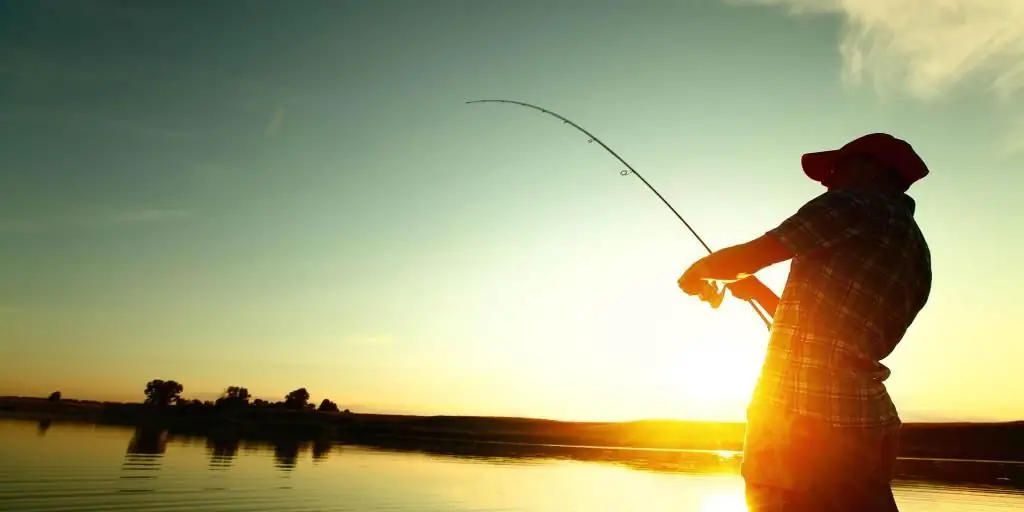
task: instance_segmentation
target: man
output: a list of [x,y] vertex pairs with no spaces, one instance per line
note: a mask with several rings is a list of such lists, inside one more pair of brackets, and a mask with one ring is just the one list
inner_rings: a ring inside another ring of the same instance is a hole
[[[803,155],[802,164],[805,174],[828,189],[779,225],[753,241],[718,251],[694,263],[679,279],[679,286],[689,295],[700,295],[712,281],[724,281],[737,298],[756,301],[774,318],[765,361],[748,410],[742,469],[750,512],[787,511],[897,511],[890,486],[895,458],[900,418],[884,384],[890,370],[879,362],[891,353],[929,297],[931,285],[930,250],[914,219],[915,202],[905,192],[930,171],[908,143],[884,133],[864,135],[837,150]],[[780,299],[753,275],[759,269],[792,258],[790,274]]]

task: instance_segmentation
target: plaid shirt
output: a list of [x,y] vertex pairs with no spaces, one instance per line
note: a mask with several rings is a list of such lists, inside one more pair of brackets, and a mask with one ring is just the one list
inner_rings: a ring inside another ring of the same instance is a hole
[[914,219],[915,202],[908,195],[895,196],[872,192],[836,190],[824,193],[801,207],[797,213],[769,232],[794,251],[790,274],[777,309],[765,360],[750,406],[768,405],[767,409],[784,411],[836,427],[898,427],[901,420],[884,384],[891,371],[879,361],[889,356],[929,297],[931,285],[930,250]]

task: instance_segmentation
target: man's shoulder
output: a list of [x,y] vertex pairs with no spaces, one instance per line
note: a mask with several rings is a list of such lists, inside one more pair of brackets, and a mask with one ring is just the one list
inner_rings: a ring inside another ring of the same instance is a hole
[[816,207],[842,207],[857,204],[864,204],[867,198],[865,194],[856,190],[844,189],[828,190],[816,196],[804,204],[803,208]]
[[799,208],[793,217],[810,221],[814,219],[822,220],[827,219],[852,219],[869,217],[874,210],[875,214],[880,210],[890,208],[891,200],[877,195],[871,192],[847,189],[836,189],[826,191],[808,201]]
[[[836,196],[828,200],[828,204],[841,205],[835,208],[844,208],[848,211],[856,211],[864,221],[876,228],[867,231],[880,235],[885,231],[893,229],[915,233],[923,238],[921,234],[915,217],[916,203],[913,198],[905,194],[895,194],[872,191],[846,190],[837,192]],[[884,226],[889,229],[876,229]]]

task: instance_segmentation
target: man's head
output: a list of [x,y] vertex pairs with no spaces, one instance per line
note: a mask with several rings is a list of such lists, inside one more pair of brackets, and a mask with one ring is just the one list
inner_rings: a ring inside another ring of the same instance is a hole
[[870,189],[898,193],[906,192],[913,183],[926,176],[929,172],[928,168],[909,144],[888,134],[874,133],[855,139],[839,149],[802,155],[802,165],[806,175],[831,190],[847,188]]

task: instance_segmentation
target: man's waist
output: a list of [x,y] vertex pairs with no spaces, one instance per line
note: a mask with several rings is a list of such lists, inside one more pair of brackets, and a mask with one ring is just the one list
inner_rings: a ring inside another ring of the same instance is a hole
[[797,409],[785,403],[754,399],[750,403],[746,411],[747,428],[772,425],[781,420],[791,424],[797,424],[814,425],[821,428],[835,428],[838,432],[859,430],[870,431],[897,430],[903,425],[894,407],[892,409],[892,416],[884,415],[867,418],[858,416],[843,418],[841,416],[829,417],[819,412]]
[[748,415],[754,411],[771,411],[799,417],[831,426],[843,428],[850,427],[864,428],[887,427],[898,426],[902,424],[898,411],[891,400],[875,400],[873,404],[863,403],[863,407],[849,408],[823,406],[813,403],[809,404],[783,399],[777,396],[756,396],[749,402]]
[[900,425],[898,412],[884,384],[876,380],[854,380],[846,379],[828,380],[806,379],[799,380],[767,379],[763,375],[755,388],[750,404],[751,409],[777,410],[824,422],[837,427],[872,427]]
[[805,380],[812,377],[825,381],[837,381],[870,384],[884,382],[890,375],[890,369],[877,360],[862,354],[853,353],[847,350],[835,350],[819,351],[815,354],[813,350],[805,350],[798,358],[790,351],[773,350],[770,348],[765,357],[762,374],[776,374]]

